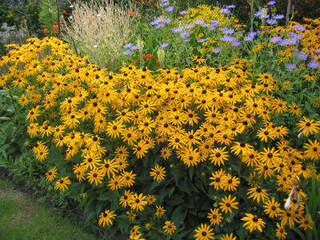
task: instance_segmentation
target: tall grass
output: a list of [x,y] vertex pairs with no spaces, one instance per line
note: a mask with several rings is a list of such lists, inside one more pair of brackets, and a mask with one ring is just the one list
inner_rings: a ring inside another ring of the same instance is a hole
[[64,37],[75,49],[79,54],[88,56],[89,61],[93,62],[103,67],[114,69],[118,68],[121,63],[121,49],[133,32],[132,30],[134,26],[134,17],[128,14],[128,10],[116,5],[114,1],[107,1],[103,3],[98,3],[94,1],[89,1],[85,3],[78,0],[74,3],[74,8],[71,15],[68,20],[63,22]]

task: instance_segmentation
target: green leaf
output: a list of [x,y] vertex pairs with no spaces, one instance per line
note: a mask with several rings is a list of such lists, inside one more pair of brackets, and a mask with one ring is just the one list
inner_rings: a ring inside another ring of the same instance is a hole
[[181,205],[176,208],[175,209],[172,214],[171,216],[171,220],[177,225],[175,226],[181,226],[179,225],[183,224],[185,218],[187,213],[187,210]]
[[111,194],[109,190],[108,192],[103,192],[105,193],[100,194],[97,200],[100,201],[104,201],[108,200],[111,201],[113,197],[112,192]]
[[192,180],[194,173],[194,167],[190,167],[188,171],[189,176],[191,180]]

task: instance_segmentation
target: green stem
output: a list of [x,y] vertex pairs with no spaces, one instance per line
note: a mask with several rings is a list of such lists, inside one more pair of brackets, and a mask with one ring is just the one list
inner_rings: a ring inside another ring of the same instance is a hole
[[250,7],[250,14],[251,22],[250,31],[253,31],[254,15],[254,0],[251,0]]
[[56,0],[57,15],[58,29],[58,34],[60,37],[61,33],[61,29],[60,18],[60,10],[58,0]]
[[289,17],[291,10],[291,0],[288,0],[287,8],[286,17],[286,25],[288,25],[289,21]]

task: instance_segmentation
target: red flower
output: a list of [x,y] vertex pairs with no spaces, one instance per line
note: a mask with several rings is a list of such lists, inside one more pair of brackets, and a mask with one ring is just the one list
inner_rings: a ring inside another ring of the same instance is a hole
[[57,25],[53,25],[53,28],[56,30],[60,29],[59,28],[59,26]]
[[135,16],[135,12],[128,10],[128,14],[132,16]]
[[159,64],[160,66],[160,63],[158,59],[155,64],[158,66]]
[[63,10],[63,14],[67,14],[67,11],[65,10]]
[[46,28],[44,28],[43,31],[43,33],[48,33],[48,29]]
[[145,58],[149,59],[153,59],[155,57],[153,55],[149,54],[145,55],[145,54],[142,55],[144,60]]

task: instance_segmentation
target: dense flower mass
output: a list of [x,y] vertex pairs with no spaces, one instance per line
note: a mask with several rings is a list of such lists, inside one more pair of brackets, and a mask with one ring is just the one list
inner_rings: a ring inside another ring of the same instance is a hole
[[[87,62],[87,58],[75,55],[66,43],[56,38],[47,37],[43,39],[31,38],[23,45],[11,44],[9,54],[1,59],[0,63],[3,73],[0,77],[0,86],[19,96],[18,102],[25,113],[26,131],[30,138],[30,149],[38,162],[48,168],[44,178],[62,193],[70,189],[75,199],[84,195],[87,206],[92,207],[92,216],[97,217],[99,226],[130,231],[130,239],[159,239],[171,237],[178,239],[237,239],[245,230],[248,238],[263,239],[262,232],[268,231],[279,239],[285,239],[288,230],[295,226],[306,231],[311,228],[312,222],[306,208],[307,193],[305,180],[314,177],[319,179],[320,141],[320,120],[304,115],[300,105],[291,99],[285,99],[280,93],[291,84],[257,64],[264,49],[268,47],[281,56],[282,71],[291,76],[302,70],[307,82],[315,85],[313,78],[319,77],[318,61],[320,56],[313,46],[320,48],[318,40],[311,36],[320,29],[291,23],[288,28],[264,27],[262,31],[245,34],[235,18],[225,16],[233,9],[232,5],[222,9],[203,6],[180,13],[183,24],[172,22],[163,17],[154,20],[151,25],[161,29],[167,24],[176,24],[170,31],[177,37],[200,45],[201,52],[216,55],[220,62],[197,56],[190,59],[191,67],[177,68],[165,68],[162,61],[155,71],[147,67],[139,68],[132,64],[121,68],[119,72],[112,72]],[[234,51],[238,54],[251,46],[250,57],[239,57],[219,58],[222,52]],[[161,51],[167,51],[172,44],[163,40],[159,47]],[[130,52],[141,48],[130,43],[124,46]],[[254,39],[268,35],[268,41],[255,44]],[[141,54],[142,60],[149,61],[155,57],[150,54]],[[167,0],[162,3],[168,13],[173,11]],[[266,12],[258,11],[256,17],[262,19],[266,18]],[[310,106],[316,107],[318,100],[314,100]],[[294,48],[298,43],[302,46],[298,51]],[[199,34],[199,29],[203,29],[204,34]],[[237,223],[230,228],[231,221]],[[292,86],[300,84],[293,81]]]

